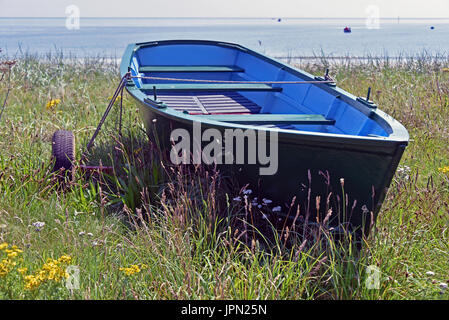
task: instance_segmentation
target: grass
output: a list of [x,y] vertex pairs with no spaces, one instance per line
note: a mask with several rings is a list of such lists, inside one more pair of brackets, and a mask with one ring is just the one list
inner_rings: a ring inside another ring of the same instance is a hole
[[[411,138],[372,233],[359,251],[348,241],[335,241],[324,227],[308,232],[304,242],[299,229],[264,219],[250,204],[251,194],[245,203],[243,190],[236,188],[230,180],[211,169],[200,167],[171,167],[145,134],[136,103],[125,93],[123,139],[117,137],[117,107],[113,110],[89,157],[91,165],[101,163],[114,166],[115,176],[88,178],[78,169],[75,178],[63,192],[57,188],[57,181],[51,173],[51,136],[56,129],[74,130],[78,160],[95,128],[119,79],[116,63],[100,59],[66,61],[61,55],[41,57],[23,55],[12,69],[10,84],[5,77],[0,83],[0,98],[12,87],[0,124],[0,242],[19,251],[0,277],[0,299],[27,299],[432,299],[449,299],[448,290],[443,288],[449,281],[449,177],[443,168],[449,165],[448,137],[449,73],[444,71],[449,61],[424,56],[398,61],[373,59],[355,63],[349,60],[333,61],[324,58],[301,63],[299,67],[315,74],[322,74],[327,66],[340,87],[354,94],[365,96],[368,86],[372,87],[372,98],[382,109],[405,125]],[[35,290],[26,290],[26,276],[39,274],[46,262],[68,255],[72,264],[79,267],[79,289],[68,290],[60,279],[44,273]],[[379,289],[369,289],[366,284],[371,275],[368,266],[376,266],[381,271]],[[0,262],[10,253],[0,249]]]

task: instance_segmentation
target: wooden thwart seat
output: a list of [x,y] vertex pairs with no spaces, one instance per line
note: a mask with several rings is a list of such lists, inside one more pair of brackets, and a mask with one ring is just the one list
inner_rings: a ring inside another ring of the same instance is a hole
[[152,65],[154,66],[143,66],[139,67],[139,73],[158,72],[244,72],[244,69],[236,66],[206,66],[202,65],[192,66],[171,66],[173,65],[167,66],[158,66]]
[[212,115],[198,115],[198,117],[205,118],[212,120],[242,124],[285,124],[318,125],[334,125],[336,120],[332,120],[326,119],[323,115],[317,114],[253,114],[249,115],[229,114],[216,114]]
[[143,84],[141,89],[146,90],[153,90],[153,87],[156,87],[157,92],[164,91],[282,91],[282,88],[276,87],[272,87],[267,84],[252,83],[248,84],[229,83],[178,83],[174,84],[166,83],[158,83],[154,84]]

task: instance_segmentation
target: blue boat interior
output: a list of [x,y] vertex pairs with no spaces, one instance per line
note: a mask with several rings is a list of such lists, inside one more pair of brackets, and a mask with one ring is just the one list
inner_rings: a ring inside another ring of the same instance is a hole
[[[158,100],[163,102],[170,108],[197,116],[220,121],[242,123],[295,130],[364,136],[388,136],[389,132],[377,122],[347,102],[314,84],[226,83],[212,82],[217,81],[300,81],[308,79],[262,56],[255,55],[237,46],[200,43],[160,43],[155,45],[139,47],[135,52],[130,65],[132,74],[153,79],[133,78],[134,84],[152,99],[155,92]],[[192,81],[184,81],[178,79],[188,79]]]

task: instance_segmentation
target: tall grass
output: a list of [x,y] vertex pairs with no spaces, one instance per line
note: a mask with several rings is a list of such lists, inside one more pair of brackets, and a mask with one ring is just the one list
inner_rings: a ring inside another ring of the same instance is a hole
[[[449,165],[449,154],[447,146],[449,73],[443,71],[449,61],[425,57],[391,62],[387,60],[340,61],[326,60],[303,62],[298,66],[313,74],[321,74],[328,67],[339,86],[354,94],[364,96],[368,87],[372,86],[372,98],[381,108],[404,124],[410,132],[411,139],[377,221],[369,237],[357,248],[348,236],[338,239],[327,227],[325,220],[307,229],[299,220],[279,221],[269,205],[258,208],[253,195],[213,168],[172,166],[145,134],[136,103],[125,94],[123,139],[117,136],[117,108],[113,111],[88,158],[91,164],[113,165],[113,176],[88,176],[79,169],[64,192],[57,188],[57,180],[51,173],[51,137],[54,130],[65,129],[75,131],[78,160],[119,80],[117,63],[105,59],[67,60],[61,55],[42,57],[26,55],[18,59],[11,76],[12,89],[0,125],[0,242],[16,245],[24,251],[16,268],[0,279],[0,298],[89,299],[436,299],[449,297],[444,285],[449,279],[448,268],[448,178],[441,168]],[[65,255],[72,256],[72,264],[80,267],[80,289],[68,290],[60,283],[42,285],[33,291],[24,289],[24,276],[17,272],[18,265],[28,267],[28,273],[38,270],[47,259]],[[379,289],[370,289],[367,285],[371,275],[368,266],[375,266],[381,271]],[[120,267],[139,266],[139,271],[127,276]],[[62,99],[55,107],[46,108],[49,99]],[[6,81],[1,81],[0,94],[6,91]],[[43,227],[36,227],[36,222],[45,222]]]

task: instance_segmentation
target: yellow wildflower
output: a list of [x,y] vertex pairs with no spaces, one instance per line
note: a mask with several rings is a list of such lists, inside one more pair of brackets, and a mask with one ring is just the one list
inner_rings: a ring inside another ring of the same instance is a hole
[[141,270],[148,268],[148,266],[144,264],[140,265],[132,265],[129,267],[120,267],[119,270],[124,272],[123,273],[127,276],[130,276],[141,272]]
[[5,250],[8,246],[9,245],[5,242],[3,243],[1,243],[0,246],[0,250]]
[[130,267],[134,269],[132,270],[136,270],[134,271],[137,272],[137,273],[141,271],[140,267],[137,265],[133,265]]
[[23,275],[24,274],[28,271],[28,268],[24,267],[22,268],[18,268],[17,271],[21,274]]
[[33,290],[37,288],[42,282],[39,278],[33,275],[29,275],[25,277],[25,289],[29,290]]
[[444,166],[444,167],[437,169],[444,174],[449,174],[449,166]]
[[6,263],[6,259],[5,259],[0,262],[0,277],[2,277],[9,273],[10,269],[8,264]]
[[18,254],[18,253],[14,251],[12,252],[11,252],[7,254],[8,258],[15,258]]
[[0,277],[2,277],[6,275],[16,266],[16,262],[12,260],[8,259],[3,259],[0,263]]
[[443,70],[441,71],[445,72],[449,72],[449,68],[447,67],[441,69]]
[[17,247],[17,246],[14,245],[10,248],[12,249],[4,249],[5,252],[9,258],[15,258],[18,254],[23,252],[22,250]]
[[[116,102],[121,99],[121,95],[118,95],[115,102]],[[113,98],[113,96],[109,96],[108,99],[108,100],[112,100]]]
[[48,103],[47,101],[46,108],[48,109],[52,109],[58,105],[61,101],[60,99],[51,99]]
[[67,264],[71,262],[72,258],[71,257],[67,255],[65,255],[61,256],[58,260],[59,263],[67,263]]
[[33,274],[25,277],[25,289],[29,290],[33,290],[39,287],[43,283],[48,281],[59,282],[63,279],[69,276],[65,270],[65,265],[71,262],[72,258],[68,255],[64,255],[57,259],[48,258],[42,267]]
[[14,252],[21,253],[24,251],[20,249],[15,245],[14,244],[11,248]]

